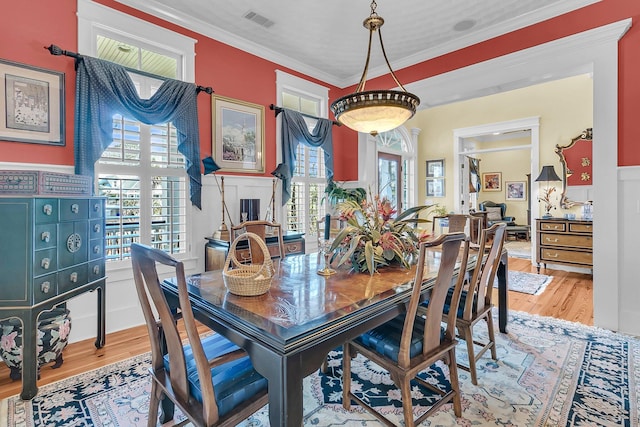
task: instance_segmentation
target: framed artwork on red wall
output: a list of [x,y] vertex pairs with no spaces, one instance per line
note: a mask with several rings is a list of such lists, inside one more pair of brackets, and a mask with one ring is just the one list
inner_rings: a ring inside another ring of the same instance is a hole
[[213,95],[212,100],[213,153],[217,162],[223,171],[228,171],[264,173],[264,106],[221,96]]
[[64,73],[40,68],[24,64],[4,60],[0,60],[0,113],[3,117],[0,121],[0,140],[43,144],[61,146],[65,146],[64,131]]

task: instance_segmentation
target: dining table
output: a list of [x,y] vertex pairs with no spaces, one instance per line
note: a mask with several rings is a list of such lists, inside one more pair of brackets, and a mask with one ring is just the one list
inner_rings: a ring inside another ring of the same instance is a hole
[[[303,422],[303,379],[320,368],[328,353],[347,341],[392,319],[405,311],[405,305],[409,301],[416,269],[415,264],[409,269],[394,265],[379,268],[374,274],[356,272],[344,267],[338,267],[333,275],[318,274],[324,267],[324,257],[317,253],[290,256],[274,261],[275,273],[269,290],[260,296],[240,296],[230,293],[225,286],[221,270],[195,274],[187,277],[189,297],[194,314],[197,320],[241,347],[247,352],[255,369],[268,380],[269,421],[272,426],[301,426]],[[506,333],[507,305],[507,258],[505,250],[498,271],[499,329]],[[423,284],[425,294],[435,281],[439,265],[440,253],[435,250],[429,252],[425,266],[427,279]],[[175,278],[163,279],[162,288],[170,306],[177,307],[177,290]],[[457,274],[462,270],[473,270],[481,255],[471,250],[466,266],[457,265]]]

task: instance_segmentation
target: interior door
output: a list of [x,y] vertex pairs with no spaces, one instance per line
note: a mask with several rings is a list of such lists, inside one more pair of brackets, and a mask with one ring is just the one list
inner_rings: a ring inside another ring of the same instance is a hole
[[382,152],[378,152],[378,192],[381,198],[385,197],[394,205],[399,213],[404,209],[402,197],[402,156]]

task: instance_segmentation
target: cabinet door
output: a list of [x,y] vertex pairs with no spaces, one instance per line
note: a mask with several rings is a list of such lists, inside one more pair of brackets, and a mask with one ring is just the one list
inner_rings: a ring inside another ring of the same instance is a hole
[[88,221],[72,222],[60,223],[58,226],[58,260],[60,269],[88,261],[88,251],[90,244],[88,237]]
[[0,218],[2,218],[2,225],[0,229],[0,272],[0,305],[9,305],[28,302],[28,285],[31,274],[31,249],[30,245],[31,239],[26,236],[31,236],[31,228],[30,202],[27,198],[22,200],[12,199],[0,200]]

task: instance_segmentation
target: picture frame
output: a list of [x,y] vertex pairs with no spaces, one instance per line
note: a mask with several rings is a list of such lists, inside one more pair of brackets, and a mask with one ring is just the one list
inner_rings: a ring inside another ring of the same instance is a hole
[[526,188],[526,181],[505,181],[505,199],[512,201],[524,201],[527,199]]
[[426,176],[429,178],[441,178],[445,176],[444,164],[445,160],[443,159],[436,160],[426,160]]
[[501,172],[488,172],[486,173],[482,173],[482,191],[493,192],[502,191],[502,185]]
[[0,140],[61,146],[65,145],[65,73],[0,59],[0,112],[3,116],[0,120]]
[[212,95],[212,115],[213,143],[212,152],[215,153],[215,158],[222,171],[228,171],[258,173],[264,173],[264,116],[265,110],[264,106],[217,95]]
[[445,197],[445,178],[431,178],[426,180],[426,197]]

